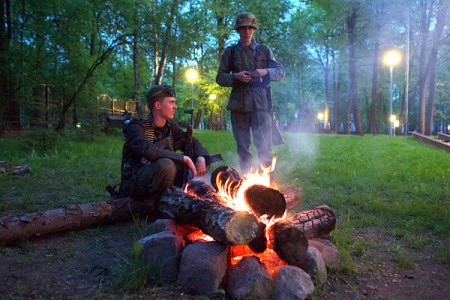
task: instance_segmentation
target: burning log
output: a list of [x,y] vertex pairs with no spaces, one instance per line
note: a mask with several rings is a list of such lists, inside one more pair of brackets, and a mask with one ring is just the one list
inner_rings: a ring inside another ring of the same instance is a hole
[[286,210],[286,202],[283,195],[278,191],[269,187],[261,185],[253,185],[247,189],[244,193],[244,197],[246,202],[257,217],[262,217],[260,216],[267,215],[270,219],[270,217],[281,218],[284,214]]
[[[253,185],[244,191],[244,200],[252,212],[258,217],[265,215],[269,218],[276,217],[274,218],[279,218],[283,216],[286,210],[286,202],[284,196],[279,191],[263,185]],[[226,185],[226,189],[231,197],[236,197],[239,190],[244,180],[240,176],[238,172],[234,169],[226,166],[222,166],[215,169],[211,175],[211,183],[218,192],[220,190],[219,183]]]
[[186,194],[190,195],[197,198],[205,200],[209,200],[216,203],[220,204],[224,204],[225,200],[220,196],[212,186],[207,184],[202,181],[194,181],[192,180],[187,183],[185,190]]
[[308,246],[308,241],[303,231],[299,228],[295,224],[288,220],[284,220],[276,223],[268,230],[269,241],[272,246],[272,249],[277,253],[280,258],[286,262],[291,265],[297,265],[307,252]]
[[255,216],[246,212],[236,211],[220,204],[207,200],[201,200],[185,193],[179,189],[175,188],[168,188],[164,193],[160,202],[159,208],[162,213],[173,219],[178,223],[192,225],[197,227],[217,241],[222,243],[234,245],[243,244],[248,244],[257,237],[259,230],[258,221]]
[[333,211],[330,207],[326,205],[322,205],[314,208],[310,210],[306,210],[298,212],[297,214],[293,215],[290,222],[304,232],[306,237],[309,239],[316,238],[330,233],[335,227],[336,223],[336,219]]
[[[186,194],[205,200],[209,200],[219,204],[226,204],[226,201],[215,191],[213,187],[201,181],[189,181],[186,187]],[[267,247],[267,240],[265,235],[265,231],[266,225],[263,223],[258,221],[258,228],[256,238],[249,243],[248,245],[253,252],[257,253],[264,252]]]

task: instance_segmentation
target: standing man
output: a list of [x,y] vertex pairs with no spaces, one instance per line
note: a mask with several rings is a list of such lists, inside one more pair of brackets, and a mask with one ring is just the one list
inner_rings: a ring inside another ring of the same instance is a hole
[[123,197],[130,196],[139,201],[145,201],[156,210],[161,196],[166,188],[174,185],[181,187],[186,180],[185,169],[190,170],[190,177],[201,176],[205,175],[207,170],[205,159],[209,159],[208,152],[197,139],[192,138],[192,152],[191,157],[175,151],[179,150],[184,151],[190,144],[186,134],[173,120],[176,107],[175,91],[171,85],[158,85],[151,88],[146,95],[150,112],[147,118],[142,120],[125,120],[124,125],[124,137],[126,141],[123,151],[121,181],[119,195]]
[[283,143],[281,135],[277,135],[282,141],[273,141],[272,136],[273,129],[278,130],[273,118],[270,82],[283,80],[285,73],[283,66],[275,58],[270,48],[263,44],[257,44],[252,37],[257,27],[256,19],[253,14],[246,12],[240,12],[237,17],[234,29],[238,32],[240,38],[237,44],[226,48],[222,57],[216,78],[216,82],[221,86],[232,88],[227,107],[231,114],[231,121],[233,133],[237,144],[237,151],[242,174],[254,169],[253,156],[250,150],[251,141],[250,130],[252,133],[254,142],[261,166],[267,167],[271,165],[273,153],[272,146],[275,142],[279,144]]

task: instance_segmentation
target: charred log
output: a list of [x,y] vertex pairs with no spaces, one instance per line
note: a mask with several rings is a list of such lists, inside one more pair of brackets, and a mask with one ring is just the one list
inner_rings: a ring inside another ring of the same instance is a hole
[[[238,189],[242,180],[242,178],[237,170],[227,166],[221,166],[217,168],[211,173],[211,183],[214,188],[215,188],[217,192],[219,190],[218,186],[218,182],[220,182],[224,183],[228,181],[230,182],[230,190],[237,192]],[[233,196],[235,195],[230,195]]]
[[310,239],[319,237],[330,233],[335,227],[336,223],[336,219],[333,211],[330,207],[326,205],[322,205],[314,208],[310,210],[301,211],[291,217],[291,222],[298,228],[302,230],[305,234],[306,238]]
[[201,199],[205,200],[206,199],[214,202],[220,204],[224,204],[224,200],[216,191],[212,186],[205,183],[201,181],[192,181],[192,180],[188,182],[186,186],[185,191],[188,195]]
[[168,188],[163,195],[160,202],[159,208],[161,212],[178,223],[192,225],[197,227],[217,241],[222,243],[234,245],[241,244],[247,244],[256,239],[259,232],[258,221],[255,216],[246,212],[236,211],[212,201],[206,200],[201,200],[192,196],[188,195],[179,189],[175,188]]
[[302,198],[301,200],[301,196],[297,187],[293,185],[287,185],[280,188],[279,187],[279,192],[284,196],[286,204],[286,210],[290,210],[297,207],[301,204]]
[[[216,203],[222,204],[226,203],[224,199],[218,194],[216,192],[213,187],[201,181],[190,181],[186,187],[186,194],[205,200],[210,200]],[[248,246],[250,247],[253,252],[257,253],[264,252],[266,249],[267,240],[265,236],[265,224],[258,221],[258,230],[255,239],[250,242]]]
[[280,258],[286,262],[291,265],[297,265],[305,255],[307,251],[308,245],[308,241],[304,233],[290,221],[285,220],[276,223],[271,227],[269,228],[268,232],[269,240],[273,250],[277,253]]
[[277,218],[281,218],[284,214],[286,210],[286,202],[283,195],[278,191],[274,189],[261,185],[253,185],[247,189],[244,193],[244,197],[247,204],[251,209],[254,214],[258,217],[261,217],[262,215],[266,215],[270,218],[273,217]]

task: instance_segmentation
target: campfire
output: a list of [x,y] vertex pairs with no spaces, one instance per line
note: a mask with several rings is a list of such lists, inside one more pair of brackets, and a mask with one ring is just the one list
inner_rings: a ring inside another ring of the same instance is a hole
[[[168,281],[176,281],[187,293],[204,295],[220,287],[227,287],[227,292],[231,295],[245,298],[245,294],[229,291],[230,287],[236,285],[232,279],[232,271],[240,268],[242,264],[255,264],[254,268],[261,269],[264,278],[282,278],[280,270],[293,270],[306,273],[299,268],[310,260],[309,239],[320,238],[327,235],[334,229],[336,221],[333,211],[327,205],[289,215],[288,211],[299,204],[298,190],[294,187],[280,188],[271,187],[270,173],[274,167],[274,163],[270,168],[258,170],[254,173],[241,176],[235,169],[225,166],[217,168],[211,175],[211,185],[198,181],[190,181],[183,191],[176,188],[167,189],[161,200],[159,208],[162,214],[175,223],[178,230],[169,230],[182,239],[177,254],[181,254],[181,259],[173,265],[179,265],[176,276],[164,279]],[[205,265],[201,271],[196,272],[192,270],[205,263],[200,257],[189,258],[188,249],[212,247],[213,244],[216,250],[199,250],[198,256],[207,256],[218,251],[214,258],[223,257],[223,262],[210,263],[211,258],[206,259],[212,267]],[[223,272],[210,288],[206,288],[206,276],[201,283],[196,284],[198,276],[205,273],[213,277],[210,273],[219,272],[218,264],[223,266]],[[142,239],[144,262],[153,266],[161,262],[161,257],[150,257],[155,250],[145,250],[145,246],[152,237]],[[324,267],[324,259],[320,258]],[[193,261],[192,266],[187,261]],[[329,246],[323,246],[322,250]]]

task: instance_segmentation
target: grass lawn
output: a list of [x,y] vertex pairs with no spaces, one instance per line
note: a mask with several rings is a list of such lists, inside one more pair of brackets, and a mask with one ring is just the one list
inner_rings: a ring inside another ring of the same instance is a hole
[[[450,225],[449,207],[450,201],[450,157],[449,153],[408,137],[398,136],[394,137],[369,135],[363,136],[325,135],[294,133],[285,133],[286,145],[274,147],[277,158],[275,177],[278,184],[293,183],[301,189],[303,201],[299,209],[307,209],[324,204],[331,206],[337,214],[338,226],[332,236],[345,258],[349,259],[350,248],[356,246],[352,235],[355,230],[371,226],[402,240],[411,248],[420,248],[434,244],[439,250],[439,257],[444,262],[450,262],[448,236]],[[111,131],[108,135],[85,132],[67,132],[63,138],[52,132],[35,132],[30,136],[0,139],[0,159],[15,165],[28,165],[31,169],[31,176],[0,176],[0,216],[13,215],[61,207],[68,203],[83,203],[108,200],[109,196],[105,190],[106,185],[118,183],[121,158],[122,140],[119,132]],[[211,154],[221,153],[224,158],[223,164],[238,168],[235,146],[231,131],[208,131],[195,131],[196,136],[208,148]],[[364,243],[359,248],[364,252]]]

